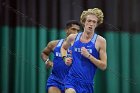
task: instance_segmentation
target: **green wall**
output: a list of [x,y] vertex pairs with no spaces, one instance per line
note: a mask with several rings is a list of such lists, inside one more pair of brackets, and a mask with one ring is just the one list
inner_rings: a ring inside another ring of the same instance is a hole
[[[45,93],[45,86],[47,78],[50,73],[50,69],[46,70],[44,63],[41,59],[40,55],[42,51],[45,47],[49,41],[57,39],[64,38],[66,33],[62,30],[58,30],[54,28],[52,29],[46,29],[31,27],[18,27],[14,28],[5,26],[1,27],[0,28],[0,93]],[[127,32],[120,32],[108,31],[103,34],[107,41],[107,47],[108,63],[107,70],[105,71],[97,70],[97,72],[95,78],[95,93],[140,93],[140,72],[139,74],[140,68],[140,34],[131,34]],[[51,59],[53,58],[51,55]]]

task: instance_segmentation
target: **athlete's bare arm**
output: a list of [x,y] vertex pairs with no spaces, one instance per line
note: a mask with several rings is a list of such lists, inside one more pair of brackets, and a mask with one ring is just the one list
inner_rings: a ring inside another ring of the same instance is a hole
[[[43,51],[41,55],[41,57],[44,62],[48,59],[51,52],[53,51],[56,46],[58,42],[58,40],[53,40],[55,41],[50,41],[47,46]],[[51,67],[53,66],[53,62],[52,62],[49,60],[46,65],[48,67],[46,68]]]
[[95,44],[96,49],[99,51],[99,60],[94,57],[95,56],[90,55],[90,54],[84,47],[81,49],[81,53],[86,57],[89,59],[91,59],[89,60],[99,68],[102,70],[105,70],[107,66],[107,59],[106,46],[106,41],[103,37],[99,36],[98,37]]
[[61,48],[61,53],[62,57],[66,57],[67,55],[67,51],[68,49],[73,43],[77,34],[72,34],[68,36],[66,40],[63,44]]

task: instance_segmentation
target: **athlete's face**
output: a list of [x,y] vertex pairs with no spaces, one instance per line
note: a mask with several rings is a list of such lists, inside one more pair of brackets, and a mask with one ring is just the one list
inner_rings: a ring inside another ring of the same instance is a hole
[[67,34],[68,37],[70,34],[75,34],[79,32],[80,30],[80,26],[75,24],[72,24],[72,26],[68,28],[66,32]]
[[87,15],[86,20],[84,24],[84,30],[88,32],[90,32],[94,31],[97,26],[97,24],[98,18],[94,15],[90,14],[92,15]]

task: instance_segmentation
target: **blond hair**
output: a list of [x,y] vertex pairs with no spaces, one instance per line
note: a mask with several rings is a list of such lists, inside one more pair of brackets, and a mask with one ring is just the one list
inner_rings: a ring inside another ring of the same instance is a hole
[[88,9],[87,11],[83,11],[80,18],[80,21],[83,25],[86,20],[86,16],[91,14],[95,15],[98,19],[98,22],[97,22],[99,26],[102,22],[103,24],[103,18],[104,16],[102,10],[98,8],[93,8],[95,9]]

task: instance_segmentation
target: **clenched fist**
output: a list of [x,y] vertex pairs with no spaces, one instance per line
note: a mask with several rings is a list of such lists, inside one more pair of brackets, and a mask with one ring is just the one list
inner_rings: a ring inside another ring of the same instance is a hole
[[65,64],[69,66],[72,64],[72,58],[70,57],[65,57]]
[[81,49],[81,53],[84,57],[89,58],[90,54],[85,47],[82,47]]

